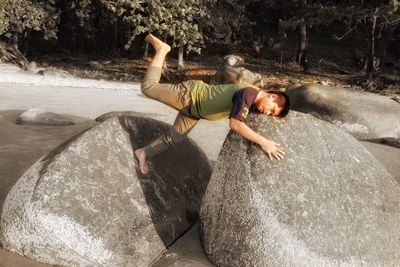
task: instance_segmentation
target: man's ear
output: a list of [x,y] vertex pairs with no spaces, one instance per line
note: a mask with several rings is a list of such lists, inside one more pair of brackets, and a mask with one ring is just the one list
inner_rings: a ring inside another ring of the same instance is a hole
[[276,102],[278,100],[279,96],[276,94],[271,94],[271,96],[270,96],[273,101]]

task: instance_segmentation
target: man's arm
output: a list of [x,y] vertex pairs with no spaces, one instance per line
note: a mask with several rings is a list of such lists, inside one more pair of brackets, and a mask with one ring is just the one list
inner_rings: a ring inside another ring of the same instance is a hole
[[282,159],[285,153],[279,148],[277,147],[281,145],[272,141],[267,139],[254,131],[243,122],[234,118],[230,118],[229,121],[229,125],[231,129],[239,134],[243,137],[255,143],[259,144],[264,152],[268,154],[268,156],[272,161],[272,156],[279,160]]

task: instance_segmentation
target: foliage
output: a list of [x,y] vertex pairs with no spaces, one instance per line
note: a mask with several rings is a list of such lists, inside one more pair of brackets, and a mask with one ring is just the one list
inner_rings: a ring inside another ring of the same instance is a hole
[[246,15],[246,9],[249,4],[255,0],[213,0],[206,3],[206,15],[200,18],[200,27],[204,34],[204,38],[208,45],[213,46],[217,45],[224,46],[241,40],[245,40],[245,38],[250,32],[250,19]]
[[5,12],[5,8],[6,2],[5,0],[0,0],[0,35],[4,33],[7,29],[8,24],[8,20],[6,20]]
[[203,44],[203,36],[199,27],[199,20],[207,15],[203,0],[174,0],[170,1],[164,0],[147,0],[140,3],[137,9],[138,12],[129,12],[125,9],[122,13],[124,21],[135,28],[131,32],[129,40],[126,46],[128,47],[137,36],[143,33],[151,32],[159,36],[163,36],[165,40],[167,37],[171,42],[173,46],[186,46],[188,51],[200,52],[201,47]]
[[99,53],[106,50],[110,50],[117,44],[111,44],[116,42],[118,18],[115,11],[110,3],[112,3],[116,1],[102,0],[60,0],[56,3],[61,11],[59,28],[60,32],[59,36],[60,42],[63,46],[70,50],[78,50],[95,51]]
[[297,2],[300,1],[291,1],[291,6],[281,6],[281,8],[285,8],[287,15],[287,19],[282,19],[280,25],[284,30],[289,29],[295,29],[301,22],[303,17],[308,28],[318,27],[322,25],[324,26],[328,25],[337,18],[337,7],[329,1],[307,1],[305,7],[301,8]]
[[52,38],[58,38],[58,45],[69,50],[84,50],[92,48],[98,51],[111,50],[122,46],[126,49],[130,48],[137,37],[150,32],[169,40],[173,46],[185,46],[187,51],[200,52],[206,41],[208,45],[218,44],[227,44],[241,39],[248,23],[245,14],[246,4],[252,0],[241,1],[215,0],[53,0],[49,1],[41,0],[1,0],[5,8],[5,17],[0,25],[0,34],[9,39],[18,39],[31,31],[42,32],[45,40]]
[[341,37],[342,39],[348,35],[358,28],[369,32],[369,26],[374,16],[378,20],[377,25],[379,32],[395,28],[400,24],[400,2],[395,1],[391,0],[386,0],[384,1],[368,1],[364,2],[354,1],[350,1],[350,3],[340,3],[337,7],[340,11],[337,16],[342,20],[345,21],[348,29],[345,36]]
[[20,38],[25,36],[31,31],[37,31],[43,33],[43,38],[46,39],[56,38],[57,32],[58,17],[59,13],[56,8],[55,4],[55,0],[51,0],[47,1],[43,0],[3,0],[2,5],[4,12],[1,16],[3,17],[0,34],[1,32],[6,38],[11,39],[15,42],[18,42]]
[[[144,35],[150,32],[166,40],[175,47],[185,47],[186,51],[200,52],[205,46],[210,51],[240,44],[251,45],[256,49],[264,47],[282,47],[286,33],[295,32],[300,33],[298,54],[307,57],[307,46],[314,29],[324,28],[330,30],[322,33],[337,40],[348,38],[354,40],[354,44],[367,41],[364,47],[370,61],[377,61],[383,55],[387,44],[400,32],[400,5],[398,0],[352,0],[348,1],[340,0],[289,0],[285,1],[271,0],[46,0],[0,0],[0,36],[2,40],[8,40],[22,48],[30,45],[39,47],[45,44],[52,47],[73,52],[91,52],[99,54],[119,54],[133,51],[142,45]],[[279,36],[280,44],[276,45],[274,38]]]
[[340,9],[339,16],[342,21],[346,22],[347,30],[342,36],[334,36],[335,40],[340,40],[344,38],[349,37],[355,33],[361,35],[362,39],[366,40],[365,59],[366,57],[364,68],[370,79],[379,68],[381,60],[386,51],[388,46],[395,35],[396,31],[400,30],[400,3],[396,0],[383,0],[359,1],[353,0],[346,2],[340,2],[338,5],[338,9]]

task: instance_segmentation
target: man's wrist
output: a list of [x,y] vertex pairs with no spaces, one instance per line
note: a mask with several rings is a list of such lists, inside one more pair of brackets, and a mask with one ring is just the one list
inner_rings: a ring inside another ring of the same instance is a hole
[[268,140],[264,137],[260,135],[257,141],[257,142],[260,146]]

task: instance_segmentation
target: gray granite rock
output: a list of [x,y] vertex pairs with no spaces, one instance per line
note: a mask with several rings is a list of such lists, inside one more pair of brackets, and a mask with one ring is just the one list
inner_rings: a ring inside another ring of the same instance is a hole
[[150,118],[162,121],[163,117],[163,116],[158,114],[152,113],[148,113],[132,111],[113,111],[104,114],[100,116],[95,119],[96,122],[102,122],[111,118],[122,116],[128,116],[143,117]]
[[281,143],[286,155],[282,161],[270,160],[258,146],[231,132],[225,141],[204,196],[200,213],[202,242],[204,250],[211,261],[218,266],[319,266],[400,266],[400,186],[380,163],[351,135],[333,125],[315,118],[310,115],[292,111],[287,120],[253,114],[247,118],[249,126],[264,136]]
[[389,146],[397,148],[400,148],[400,138],[376,138],[374,139],[365,139],[361,141],[364,141],[371,142],[379,144],[383,144]]
[[210,84],[218,84],[237,83],[239,82],[251,84],[257,86],[262,87],[264,86],[262,78],[260,74],[253,72],[243,67],[244,63],[244,58],[240,56],[236,55],[228,55],[224,57],[222,66],[219,67],[215,75],[211,79]]
[[312,86],[303,86],[289,90],[288,93],[291,99],[291,109],[312,114],[316,117],[332,123],[344,129],[357,138],[362,139],[378,138],[387,137],[400,138],[400,104],[387,97],[371,93],[352,90],[343,88],[311,85]]
[[386,168],[392,175],[399,184],[400,182],[400,148],[394,147],[386,144],[374,143],[375,142],[360,141],[363,146]]
[[109,119],[79,134],[54,150],[34,164],[16,183],[6,198],[1,216],[0,239],[3,247],[8,250],[46,263],[70,266],[149,266],[178,237],[186,231],[196,220],[202,197],[211,173],[211,169],[206,157],[193,142],[187,139],[176,147],[154,158],[150,163],[150,173],[146,176],[142,175],[133,156],[134,149],[142,146],[170,128],[166,124],[148,118],[119,116]]
[[16,124],[23,125],[47,126],[67,126],[93,122],[92,120],[72,115],[66,114],[59,114],[50,112],[37,108],[32,108],[21,113],[16,120]]

